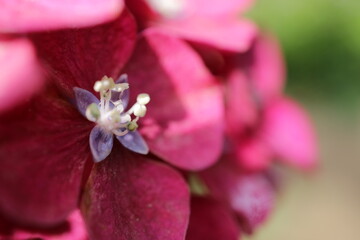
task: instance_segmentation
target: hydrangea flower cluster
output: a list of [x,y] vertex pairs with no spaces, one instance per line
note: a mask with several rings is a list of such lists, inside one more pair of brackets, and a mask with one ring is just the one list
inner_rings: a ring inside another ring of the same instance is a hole
[[86,0],[78,2],[58,0],[0,0],[0,239],[73,239],[198,240],[239,239],[244,234],[251,234],[266,220],[274,206],[279,184],[274,165],[283,164],[306,170],[316,167],[316,143],[311,123],[303,109],[283,93],[285,78],[284,64],[277,42],[271,35],[261,32],[254,23],[238,16],[250,7],[252,0]]

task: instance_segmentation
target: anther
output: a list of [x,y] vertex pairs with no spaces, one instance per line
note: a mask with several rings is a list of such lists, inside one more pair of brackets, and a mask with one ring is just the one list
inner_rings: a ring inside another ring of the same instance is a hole
[[138,103],[135,103],[134,108],[134,115],[137,117],[144,117],[146,113],[147,109],[146,106]]
[[85,113],[88,120],[95,122],[96,121],[100,118],[100,111],[97,104],[93,103],[91,104],[90,104],[87,108]]
[[138,128],[138,124],[136,122],[132,121],[128,123],[130,124],[127,125],[127,129],[130,131],[134,131]]
[[149,103],[150,101],[150,97],[149,95],[145,93],[142,93],[138,95],[137,98],[137,103],[142,104],[140,105],[145,105]]

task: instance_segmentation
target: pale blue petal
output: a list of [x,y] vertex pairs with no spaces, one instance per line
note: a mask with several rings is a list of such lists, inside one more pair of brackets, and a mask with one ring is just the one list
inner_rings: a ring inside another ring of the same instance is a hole
[[147,154],[149,151],[149,149],[145,141],[142,137],[140,133],[137,131],[132,131],[134,132],[130,132],[123,136],[117,136],[117,138],[123,146],[132,151],[141,154]]
[[104,130],[104,129],[97,125],[92,130],[90,134],[89,141],[91,150],[93,157],[94,162],[97,163],[105,159],[111,152],[113,145],[113,133]]
[[75,93],[76,103],[77,108],[81,114],[85,117],[86,117],[86,110],[89,105],[93,103],[99,104],[99,100],[90,92],[84,89],[76,87],[73,88],[73,89]]

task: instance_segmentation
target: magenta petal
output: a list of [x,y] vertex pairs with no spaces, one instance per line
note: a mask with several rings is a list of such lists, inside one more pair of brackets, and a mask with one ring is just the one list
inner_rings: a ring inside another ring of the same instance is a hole
[[255,126],[259,118],[258,113],[258,106],[254,98],[249,80],[246,75],[245,71],[235,68],[227,75],[227,81],[225,86],[226,96],[226,108],[227,130],[228,134],[236,138],[243,135],[247,129]]
[[246,174],[242,172],[227,159],[222,159],[218,164],[202,172],[201,176],[208,187],[212,195],[216,198],[225,202],[227,202],[236,213],[242,224],[242,229],[250,234],[258,226],[265,221],[273,208],[275,197],[275,192],[270,181],[265,176],[260,173],[254,174]]
[[257,32],[256,25],[247,20],[242,20],[235,17],[231,18],[221,18],[217,19],[199,18],[192,18],[176,21],[168,21],[161,23],[158,27],[170,33],[176,34],[180,37],[195,43],[198,43],[213,47],[222,50],[236,52],[244,52],[249,48]]
[[95,165],[89,179],[85,194],[82,203],[82,210],[89,233],[91,239],[101,240],[102,239],[111,239],[126,240],[130,239],[143,240],[151,240],[155,239],[164,240],[180,240],[184,239],[189,217],[189,193],[187,185],[179,173],[161,163],[150,160],[142,155],[138,155],[124,149],[119,150],[119,146],[115,146],[113,152],[107,160]]
[[127,61],[132,51],[136,36],[136,26],[133,18],[129,12],[124,10],[119,18],[110,23],[89,28],[83,29],[68,30],[35,34],[32,37],[38,49],[40,55],[47,68],[48,72],[59,88],[63,90],[67,96],[74,96],[73,87],[79,87],[93,92],[93,86],[96,80],[100,79],[105,75],[115,78],[119,76],[120,70]]
[[99,24],[113,19],[120,14],[124,6],[123,0],[84,0],[80,1],[64,0],[38,0],[34,1],[22,0],[0,0],[0,32],[13,33],[33,31],[66,28],[75,28],[89,26]]
[[251,56],[251,63],[249,68],[249,72],[255,88],[261,98],[265,100],[273,98],[278,96],[282,91],[284,86],[285,80],[285,65],[283,57],[279,45],[274,37],[267,35],[262,35],[256,39],[253,47],[250,52]]
[[156,31],[150,30],[145,32],[143,36],[139,41],[133,56],[124,71],[128,73],[133,96],[143,92],[150,94],[151,98],[146,116],[140,124],[140,131],[148,143],[150,151],[167,161],[179,167],[192,170],[205,168],[215,162],[220,154],[222,148],[224,121],[222,94],[219,87],[205,67],[200,59],[187,44],[177,39]]
[[[59,226],[53,227],[49,229],[42,229],[22,228],[13,226],[4,222],[4,223],[0,221],[0,239],[7,240],[21,240],[26,239],[28,240],[33,239],[56,240],[86,240],[88,239],[86,230],[84,222],[82,218],[79,210],[76,210],[67,218],[65,222],[60,224]],[[6,228],[3,233],[1,226],[2,224],[5,228],[4,224],[6,224]]]
[[27,100],[30,96],[40,90],[43,82],[43,79],[40,68],[37,61],[36,54],[30,42],[24,39],[18,39],[14,40],[0,40],[0,112],[8,109]]
[[231,210],[221,203],[213,199],[204,197],[192,197],[191,202],[191,212],[189,226],[186,238],[186,240],[239,240],[240,230],[235,218],[232,214]]
[[266,108],[264,118],[264,125],[262,130],[266,140],[274,150],[277,157],[290,164],[300,168],[307,169],[315,167],[317,156],[316,141],[314,131],[311,122],[306,113],[301,107],[292,100],[284,98],[276,101]]
[[243,139],[237,144],[236,149],[236,157],[237,157],[236,161],[241,168],[247,171],[259,171],[264,170],[268,168],[271,162],[273,156],[272,155],[271,149],[262,139],[255,136],[251,136]]
[[76,208],[78,199],[85,160],[91,160],[88,137],[92,125],[80,115],[75,108],[59,98],[54,93],[48,93],[48,95],[35,98],[26,106],[12,111],[0,117],[0,211],[15,221],[31,225],[44,226],[56,224],[66,219],[69,213]]

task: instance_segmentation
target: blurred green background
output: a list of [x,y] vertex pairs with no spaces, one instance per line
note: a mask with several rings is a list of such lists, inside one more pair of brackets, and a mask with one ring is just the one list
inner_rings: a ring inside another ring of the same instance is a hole
[[335,104],[340,107],[355,107],[360,98],[359,92],[360,86],[359,78],[360,74],[360,1],[356,0],[258,0],[249,15],[262,27],[270,30],[276,34],[283,46],[288,66],[288,92],[297,95],[316,101],[324,101],[329,104]]
[[321,165],[317,172],[309,174],[303,174],[293,171],[286,176],[288,180],[285,191],[279,197],[277,207],[267,223],[253,236],[244,238],[254,240],[336,240],[340,239],[353,240],[360,239],[360,65],[360,0],[258,0],[253,9],[247,16],[255,20],[262,28],[270,30],[278,37],[283,48],[288,71],[287,93],[302,103],[309,111],[316,127],[319,143]]

